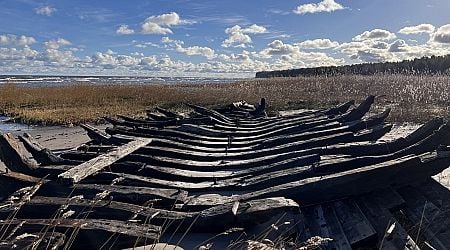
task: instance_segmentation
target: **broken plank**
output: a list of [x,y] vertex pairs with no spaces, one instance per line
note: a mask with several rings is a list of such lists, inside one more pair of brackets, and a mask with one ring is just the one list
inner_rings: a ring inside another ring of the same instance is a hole
[[33,169],[39,168],[37,162],[26,154],[27,152],[23,145],[14,138],[12,134],[8,133],[4,134],[0,132],[0,158],[5,164],[8,169],[14,171],[24,173],[30,173]]
[[328,229],[330,233],[330,238],[334,239],[333,240],[332,242],[328,242],[332,249],[338,249],[342,250],[347,249],[351,249],[351,246],[346,237],[342,227],[331,204],[327,203],[322,205],[323,213],[323,215],[327,223]]
[[142,147],[150,143],[152,139],[146,138],[136,138],[136,139],[105,154],[99,156],[77,166],[57,176],[64,181],[71,183],[77,183],[89,176],[96,173],[104,168],[128,155],[133,152]]
[[344,200],[340,201],[337,201],[332,204],[334,210],[346,236],[346,237],[353,248],[358,247],[364,246],[371,243],[376,240],[376,232],[357,204],[354,200]]
[[371,223],[374,228],[377,232],[378,236],[378,249],[384,249],[418,250],[420,249],[408,233],[386,207],[381,204],[370,194],[358,198],[357,202],[363,212]]
[[146,237],[150,239],[157,239],[161,228],[157,226],[149,224],[142,224],[120,221],[115,220],[95,219],[69,219],[65,218],[63,219],[20,219],[4,220],[0,220],[0,225],[8,224],[11,225],[15,225],[23,223],[25,225],[32,225],[53,226],[67,228],[79,228],[83,230],[99,230],[127,235],[137,237]]
[[58,156],[48,149],[39,144],[30,134],[26,133],[25,132],[23,136],[19,136],[19,140],[23,143],[26,149],[32,154],[33,158],[37,160],[41,165],[64,164],[68,164],[75,165],[80,163],[79,161],[75,161],[61,158],[62,157]]

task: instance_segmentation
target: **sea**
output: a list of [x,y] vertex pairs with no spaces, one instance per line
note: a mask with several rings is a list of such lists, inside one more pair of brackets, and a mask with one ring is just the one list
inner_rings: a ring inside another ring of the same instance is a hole
[[159,77],[137,76],[50,76],[16,75],[0,75],[0,85],[8,83],[13,83],[19,86],[38,87],[60,86],[64,86],[76,84],[84,84],[107,85],[115,84],[126,85],[140,85],[163,84],[175,84],[179,83],[190,84],[224,83],[230,83],[242,80],[248,79],[250,78],[220,78],[198,77]]

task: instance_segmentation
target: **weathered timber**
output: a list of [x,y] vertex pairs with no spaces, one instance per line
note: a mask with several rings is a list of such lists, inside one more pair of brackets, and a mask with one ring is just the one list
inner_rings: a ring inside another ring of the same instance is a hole
[[56,232],[47,233],[35,232],[29,233],[23,233],[14,237],[9,238],[0,242],[0,249],[4,250],[15,249],[28,249],[45,250],[49,249],[50,250],[54,250],[61,249],[66,239],[65,234]]
[[228,179],[241,176],[253,176],[257,175],[290,168],[308,165],[311,165],[320,161],[320,157],[316,154],[315,154],[292,158],[273,163],[265,162],[267,161],[262,162],[260,166],[250,167],[246,168],[237,163],[236,167],[229,170],[219,170],[219,167],[215,167],[213,171],[205,171],[205,169],[200,167],[194,168],[197,170],[188,170],[171,167],[164,167],[139,163],[129,162],[119,163],[111,166],[111,170],[117,172],[134,173],[143,176],[151,176],[168,180],[191,181],[195,182],[199,181]]
[[279,140],[283,140],[282,134],[286,135],[294,133],[310,132],[341,127],[345,127],[350,131],[355,132],[365,128],[369,128],[381,124],[387,116],[388,112],[383,112],[382,114],[374,116],[363,122],[348,124],[352,127],[336,122],[329,122],[326,120],[313,122],[296,126],[290,127],[286,130],[277,131],[253,136],[245,132],[242,137],[231,134],[226,134],[214,136],[209,136],[197,134],[197,135],[187,132],[166,129],[162,130],[158,130],[140,127],[133,128],[121,127],[107,128],[107,132],[113,134],[122,134],[146,137],[170,139],[186,143],[193,145],[202,146],[206,144],[210,147],[228,148],[235,147],[249,146],[258,144],[263,140],[271,139],[269,137],[279,137]]
[[[260,223],[264,222],[274,216],[287,211],[293,211],[298,210],[299,205],[292,200],[280,197],[276,197],[257,200],[253,200],[240,203],[238,208],[233,212],[233,207],[234,203],[220,205],[196,212],[186,212],[160,209],[149,207],[114,201],[98,200],[92,200],[79,197],[68,198],[35,196],[27,204],[31,210],[35,208],[45,207],[47,210],[39,209],[32,212],[34,216],[46,216],[49,210],[52,211],[51,207],[56,208],[62,205],[67,205],[76,212],[81,212],[90,207],[94,208],[90,215],[90,219],[102,218],[107,219],[124,220],[133,214],[143,217],[152,217],[152,225],[160,225],[166,220],[170,220],[176,225],[185,229],[192,225],[191,230],[199,232],[221,232],[232,227],[250,227]],[[13,210],[15,205],[1,207],[0,212]]]
[[141,224],[121,221],[115,220],[93,219],[74,219],[62,218],[57,220],[53,219],[22,219],[0,220],[0,225],[8,224],[11,225],[23,224],[23,227],[29,225],[52,226],[61,228],[78,228],[82,230],[98,230],[121,234],[138,237],[146,237],[154,240],[158,238],[158,235],[161,230],[161,228],[157,226],[149,224]]
[[332,236],[333,241],[330,244],[329,250],[330,249],[351,249],[351,246],[345,234],[341,223],[340,223],[335,211],[330,203],[326,203],[321,205],[323,213],[323,216],[327,224],[328,230]]
[[41,166],[44,165],[65,164],[72,165],[76,165],[82,163],[79,161],[75,161],[61,158],[48,149],[39,144],[30,134],[26,133],[22,136],[19,136],[19,140],[23,143],[26,149],[30,152],[33,157]]
[[402,149],[412,145],[426,138],[431,135],[434,131],[438,130],[441,126],[443,122],[441,118],[435,118],[426,123],[410,134],[404,138],[402,137],[396,139],[390,142],[374,143],[361,143],[357,144],[353,143],[349,145],[333,145],[328,147],[327,150],[329,154],[341,154],[355,156],[359,156],[367,154],[368,151],[373,155],[378,155],[387,154],[398,151]]
[[418,156],[408,156],[398,159],[360,168],[337,173],[323,176],[304,179],[255,191],[234,196],[214,195],[213,197],[209,196],[205,196],[205,200],[202,195],[190,198],[192,199],[186,204],[193,205],[205,205],[220,204],[226,201],[253,199],[282,195],[287,198],[291,198],[295,199],[304,205],[309,204],[324,202],[339,198],[366,193],[376,189],[388,186],[402,186],[414,182],[423,180],[438,173],[450,165],[450,154],[447,152],[440,152],[436,153],[428,153]]
[[35,160],[31,158],[26,154],[26,150],[23,145],[14,138],[12,134],[8,133],[4,134],[0,132],[0,160],[3,161],[8,168],[13,171],[25,173],[29,173],[38,168],[38,164]]
[[101,144],[104,143],[108,143],[110,140],[110,135],[90,125],[86,124],[80,124],[80,128],[81,126],[87,133],[87,134],[89,137],[90,138],[97,143]]
[[385,126],[377,127],[359,134],[355,135],[351,132],[347,132],[330,135],[303,141],[295,142],[270,148],[259,149],[246,152],[227,152],[227,151],[220,153],[201,153],[189,150],[182,150],[170,148],[149,146],[141,149],[139,153],[158,156],[168,156],[173,158],[188,159],[195,159],[199,161],[236,160],[242,160],[249,159],[271,155],[279,154],[311,148],[318,148],[339,143],[355,142],[360,141],[375,140],[390,131],[392,125],[387,125]]
[[373,245],[374,242],[376,242],[376,232],[375,230],[362,212],[357,203],[353,200],[343,200],[341,201],[337,201],[332,204],[337,217],[341,224],[346,237],[353,248]]
[[62,180],[67,181],[71,183],[76,183],[82,180],[88,176],[92,175],[113,163],[119,160],[133,152],[139,148],[144,146],[150,143],[152,139],[140,138],[136,138],[136,139],[105,154],[99,156],[91,160],[76,166],[69,170],[59,175]]
[[[370,194],[358,197],[357,202],[367,218],[371,223],[377,232],[378,238],[378,249],[399,249],[418,250],[420,249],[408,233],[391,213],[388,208],[382,205],[376,200],[371,197],[372,193]],[[384,198],[383,194],[378,196],[382,199]]]
[[170,111],[166,109],[159,107],[155,107],[155,110],[163,114],[168,117],[177,118],[183,119],[184,117],[181,115],[175,112]]
[[450,248],[450,218],[449,220],[450,210],[442,210],[437,207],[431,202],[429,201],[415,188],[406,186],[397,190],[401,196],[405,199],[406,203],[404,210],[417,227],[416,229],[420,231],[431,244],[433,246],[437,249],[446,249]]
[[374,102],[375,100],[375,96],[371,96],[373,95],[369,96],[362,102],[358,105],[358,107],[352,110],[345,114],[343,118],[339,118],[340,120],[344,122],[348,121],[352,121],[360,119],[370,110],[371,106]]
[[[231,127],[225,128],[216,126],[212,128],[198,125],[185,125],[180,127],[178,130],[197,134],[201,135],[221,137],[222,136],[230,136],[237,137],[242,136],[254,138],[284,135],[293,133],[300,132],[306,129],[312,130],[316,126],[324,126],[340,119],[345,119],[345,114],[342,117],[338,116],[335,118],[328,119],[327,117],[313,117],[309,119],[294,120],[290,120],[279,125],[273,124],[269,127],[248,129],[232,128]],[[348,124],[353,131],[371,127],[371,126],[379,124],[386,119],[390,112],[390,109],[388,109],[380,114],[371,117],[366,120],[361,121],[358,119],[353,120],[349,118],[346,119],[345,124]]]

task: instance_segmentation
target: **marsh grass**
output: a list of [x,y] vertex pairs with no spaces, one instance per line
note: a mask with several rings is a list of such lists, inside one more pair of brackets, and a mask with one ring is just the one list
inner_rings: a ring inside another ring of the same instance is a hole
[[60,87],[22,87],[12,83],[0,85],[0,113],[12,116],[23,122],[30,124],[76,124],[86,122],[102,122],[101,117],[118,114],[139,115],[144,113],[145,109],[151,108],[157,105],[174,110],[181,110],[186,108],[182,103],[192,103],[212,107],[228,104],[235,101],[244,100],[251,103],[257,103],[262,96],[268,100],[269,110],[282,110],[304,108],[319,108],[337,104],[352,99],[361,100],[370,94],[380,96],[377,100],[375,109],[383,109],[390,106],[393,110],[390,119],[397,122],[422,122],[434,116],[450,117],[450,76],[388,75],[383,75],[369,76],[353,76],[278,78],[249,80],[226,84],[187,84],[165,85],[105,85],[101,86],[81,84]]

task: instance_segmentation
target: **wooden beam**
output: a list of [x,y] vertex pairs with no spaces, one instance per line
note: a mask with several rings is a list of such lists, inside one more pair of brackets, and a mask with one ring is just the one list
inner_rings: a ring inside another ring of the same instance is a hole
[[10,170],[18,172],[26,173],[30,173],[30,172],[35,169],[39,167],[36,161],[28,156],[26,150],[20,142],[15,139],[12,134],[8,133],[4,134],[0,132],[0,158]]
[[66,182],[73,183],[77,183],[89,176],[96,173],[100,171],[111,164],[119,160],[140,148],[150,143],[152,139],[146,138],[136,138],[136,139],[105,154],[99,156],[77,166],[57,176],[61,179]]
[[13,219],[11,220],[0,220],[0,225],[8,224],[15,225],[23,223],[26,225],[34,225],[51,226],[67,228],[80,228],[83,230],[100,230],[115,233],[138,237],[146,237],[150,239],[157,239],[159,235],[161,228],[157,226],[149,224],[142,224],[120,221],[115,220],[95,219],[26,219]]

